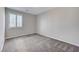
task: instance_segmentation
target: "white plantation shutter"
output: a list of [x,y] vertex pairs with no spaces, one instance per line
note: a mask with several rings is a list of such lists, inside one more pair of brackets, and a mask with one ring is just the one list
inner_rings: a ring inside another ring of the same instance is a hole
[[16,27],[16,15],[14,14],[11,14],[9,15],[10,19],[9,23],[10,21],[9,26],[10,27]]
[[17,15],[17,27],[22,27],[22,16],[21,15]]
[[22,15],[10,14],[9,13],[9,17],[10,21],[8,22],[10,22],[9,25],[10,28],[17,27],[22,27]]

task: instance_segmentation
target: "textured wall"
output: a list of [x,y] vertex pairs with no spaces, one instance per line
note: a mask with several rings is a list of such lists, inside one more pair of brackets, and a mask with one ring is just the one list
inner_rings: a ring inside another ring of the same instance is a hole
[[56,8],[49,11],[41,14],[39,15],[38,15],[37,19],[38,19],[37,23],[38,25],[37,24],[38,29],[37,32],[43,35],[53,38],[66,42],[79,46],[79,8],[74,8],[68,7],[70,8],[65,8],[61,7],[63,8]]
[[[36,32],[36,27],[35,29],[36,25],[35,22],[36,24],[36,17],[37,16],[26,13],[21,12],[9,9],[6,8],[6,38],[10,38],[19,36],[24,35],[31,34]],[[9,28],[9,13],[20,14],[24,15],[23,16],[23,27],[21,28]]]

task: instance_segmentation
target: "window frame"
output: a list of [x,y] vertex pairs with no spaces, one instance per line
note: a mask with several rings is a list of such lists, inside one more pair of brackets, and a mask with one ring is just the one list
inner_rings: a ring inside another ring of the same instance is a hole
[[[21,14],[9,13],[9,28],[22,28],[23,27],[23,15]],[[10,27],[10,14],[12,14],[16,15],[15,27]],[[18,24],[17,20],[17,16],[21,16],[22,17],[21,20],[21,24],[22,26],[17,26],[17,22]]]

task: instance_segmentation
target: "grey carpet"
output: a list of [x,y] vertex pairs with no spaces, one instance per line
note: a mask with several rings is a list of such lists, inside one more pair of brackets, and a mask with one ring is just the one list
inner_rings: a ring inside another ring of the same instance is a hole
[[11,39],[6,40],[4,45],[3,52],[75,52],[79,51],[79,48],[70,44],[66,43],[53,39],[48,38],[40,35],[33,35],[29,36],[24,36]]

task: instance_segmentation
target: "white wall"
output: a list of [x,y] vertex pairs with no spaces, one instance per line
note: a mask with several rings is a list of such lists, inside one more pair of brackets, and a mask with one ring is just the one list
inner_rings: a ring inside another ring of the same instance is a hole
[[38,28],[37,31],[39,33],[46,36],[57,39],[58,40],[59,40],[73,44],[79,46],[79,8],[56,8],[54,9],[53,9],[47,12],[43,13],[39,15],[38,14],[37,20],[38,18],[37,25],[38,23],[37,28]]
[[0,8],[0,50],[1,52],[4,44],[5,36],[5,8],[1,7]]
[[[6,8],[6,40],[8,38],[17,37],[18,36],[31,34],[36,32],[36,23],[35,25],[36,21],[36,17],[37,16],[33,15],[30,14],[17,11]],[[9,13],[22,14],[23,16],[23,27],[21,28],[9,28]]]

